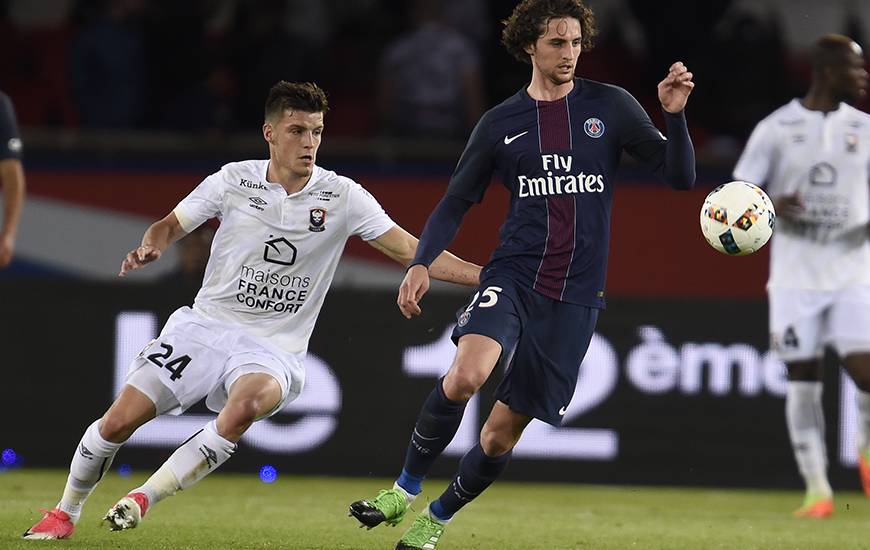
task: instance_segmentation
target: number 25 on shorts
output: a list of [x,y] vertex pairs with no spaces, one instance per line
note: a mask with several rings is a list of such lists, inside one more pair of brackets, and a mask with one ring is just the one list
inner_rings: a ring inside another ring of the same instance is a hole
[[[498,302],[498,293],[503,291],[502,287],[493,286],[489,286],[482,292],[476,292],[468,307],[466,308],[465,312],[469,314],[476,305],[481,308],[493,307]],[[478,298],[482,299],[478,303]]]

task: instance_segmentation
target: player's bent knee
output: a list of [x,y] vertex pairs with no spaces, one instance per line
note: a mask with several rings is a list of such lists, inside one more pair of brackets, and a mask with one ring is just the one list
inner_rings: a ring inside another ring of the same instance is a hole
[[511,451],[518,441],[518,435],[516,435],[508,429],[493,429],[488,421],[480,432],[480,443],[485,454],[491,457],[497,457]]
[[218,431],[221,436],[234,441],[238,439],[250,426],[254,422],[272,411],[277,406],[278,402],[272,395],[260,395],[231,400],[220,413],[218,421]]
[[494,457],[501,456],[511,451],[516,444],[516,440],[509,434],[505,434],[493,431],[482,431],[480,438],[481,447],[487,456]]
[[99,425],[99,432],[101,437],[107,441],[115,443],[120,443],[126,441],[138,427],[136,422],[122,414],[114,411],[109,411],[103,417]]
[[260,416],[260,407],[259,400],[255,398],[249,398],[247,399],[239,400],[228,405],[226,409],[228,414],[226,415],[231,422],[239,425],[250,424]]
[[452,369],[443,380],[443,390],[448,399],[455,401],[467,401],[477,392],[486,380],[486,376],[472,371]]

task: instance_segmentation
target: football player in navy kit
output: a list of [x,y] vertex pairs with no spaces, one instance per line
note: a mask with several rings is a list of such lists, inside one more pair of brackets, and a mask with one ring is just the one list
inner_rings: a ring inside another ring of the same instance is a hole
[[3,216],[0,228],[0,268],[5,267],[11,262],[14,250],[18,224],[23,206],[25,190],[25,180],[21,160],[21,141],[19,136],[13,108],[10,100],[7,95],[0,92],[0,184],[3,190]]
[[590,47],[595,32],[593,14],[580,0],[523,0],[505,23],[502,40],[510,53],[532,66],[530,84],[483,115],[470,137],[445,194],[426,223],[416,255],[399,290],[398,305],[406,318],[421,314],[419,302],[429,287],[428,263],[450,244],[469,208],[480,200],[495,173],[511,193],[509,212],[500,232],[500,243],[481,275],[479,290],[459,315],[453,338],[458,347],[452,366],[425,401],[413,431],[402,471],[392,489],[381,491],[376,498],[352,503],[349,512],[367,527],[401,522],[431,466],[456,433],[467,401],[479,390],[503,355],[508,357],[506,372],[496,391],[497,400],[481,432],[479,442],[462,458],[456,476],[444,493],[421,512],[395,547],[399,549],[434,549],[451,517],[501,475],[521,434],[533,417],[558,427],[574,392],[580,366],[592,336],[599,311],[604,305],[604,289],[614,178],[623,149],[675,189],[690,189],[694,183],[696,162],[683,111],[694,84],[691,72],[680,62],[673,63],[658,87],[668,138],[659,133],[637,101],[622,88],[574,76],[580,52]]

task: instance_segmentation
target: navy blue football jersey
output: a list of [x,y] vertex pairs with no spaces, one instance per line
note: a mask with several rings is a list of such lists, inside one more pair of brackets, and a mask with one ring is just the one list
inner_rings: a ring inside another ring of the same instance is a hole
[[493,276],[507,276],[553,299],[594,307],[603,307],[612,202],[617,169],[623,149],[646,164],[655,172],[661,172],[667,142],[635,99],[622,88],[584,79],[576,79],[574,89],[565,97],[555,101],[536,101],[524,89],[484,114],[474,130],[451,179],[447,194],[472,202],[480,202],[493,176],[498,175],[511,194],[509,212],[500,232],[500,243],[481,275],[481,280]]

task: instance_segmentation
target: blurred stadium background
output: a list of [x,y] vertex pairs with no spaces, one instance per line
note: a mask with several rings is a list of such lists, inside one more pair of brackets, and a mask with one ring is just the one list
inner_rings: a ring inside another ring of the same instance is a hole
[[[116,278],[118,264],[151,221],[163,216],[205,176],[226,162],[267,155],[260,133],[264,93],[276,80],[315,81],[326,89],[332,102],[318,164],[352,177],[370,190],[398,223],[417,235],[442,193],[472,124],[483,111],[522,87],[529,70],[511,59],[498,43],[499,25],[515,4],[501,0],[189,0],[5,0],[0,6],[0,88],[14,101],[24,144],[28,194],[14,263],[0,274],[0,348],[3,468],[65,467],[83,429],[110,404],[130,358],[153,336],[174,308],[191,301],[201,275],[203,246],[190,237],[152,267],[122,281]],[[625,158],[616,194],[608,285],[609,300],[562,429],[534,422],[520,444],[505,479],[587,483],[774,488],[800,487],[784,424],[785,369],[768,350],[765,306],[766,252],[743,258],[721,257],[705,244],[698,228],[698,210],[709,189],[725,181],[754,123],[805,89],[809,80],[807,48],[821,34],[840,31],[863,43],[870,34],[870,1],[851,0],[710,0],[706,1],[588,0],[600,23],[596,49],[581,56],[580,75],[626,87],[656,119],[659,115],[654,87],[672,61],[684,60],[698,83],[686,110],[699,161],[697,189],[688,193],[673,193]],[[407,323],[393,305],[402,270],[359,241],[350,243],[311,343],[308,384],[302,397],[275,418],[254,425],[226,470],[257,473],[264,463],[292,474],[390,476],[398,469],[419,402],[451,361],[453,347],[447,338],[455,310],[467,297],[465,290],[438,285],[426,299],[424,317]],[[837,489],[856,489],[853,388],[834,366],[828,369],[825,399],[832,481]],[[137,471],[151,470],[211,414],[200,406],[184,417],[157,420],[137,433],[115,461]],[[496,243],[508,196],[502,187],[492,186],[483,205],[473,209],[452,251],[483,264]],[[459,435],[446,454],[457,457],[471,444],[492,402],[486,388],[469,408]],[[435,474],[451,475],[456,462],[443,459]]]

